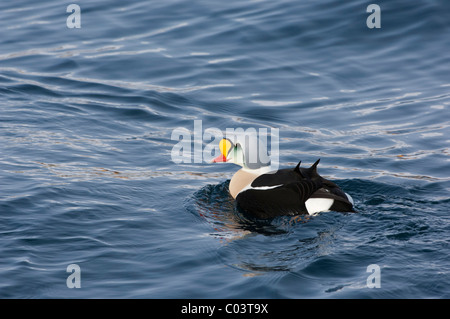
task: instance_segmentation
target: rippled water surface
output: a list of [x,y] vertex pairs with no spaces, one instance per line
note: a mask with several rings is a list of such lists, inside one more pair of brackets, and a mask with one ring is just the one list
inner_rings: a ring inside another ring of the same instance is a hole
[[[443,0],[403,1],[376,1],[381,9],[381,29],[369,29],[366,24],[368,1],[215,1],[77,1],[81,9],[81,28],[67,28],[67,4],[56,0],[0,2],[0,298],[450,298],[450,165],[449,161],[450,55],[450,2]],[[252,221],[238,213],[228,192],[228,182],[238,166],[227,164],[183,163],[172,162],[173,130],[180,127],[193,132],[195,120],[202,120],[203,128],[250,128],[279,129],[280,166],[293,166],[300,160],[308,166],[320,157],[320,174],[333,180],[354,198],[358,214],[345,214],[332,212],[301,218],[282,217],[271,221]],[[81,270],[81,289],[69,289],[66,284],[69,264],[77,264]],[[367,288],[368,265],[379,265],[381,288]]]

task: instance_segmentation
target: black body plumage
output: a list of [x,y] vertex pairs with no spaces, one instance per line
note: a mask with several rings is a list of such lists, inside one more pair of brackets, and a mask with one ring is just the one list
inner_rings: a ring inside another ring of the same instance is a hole
[[320,159],[309,168],[300,168],[301,161],[294,169],[281,169],[274,173],[264,174],[258,177],[251,183],[251,187],[239,193],[236,199],[238,208],[245,213],[258,218],[266,219],[284,215],[291,215],[308,214],[305,202],[310,198],[329,198],[334,200],[331,210],[340,211],[353,211],[353,205],[349,201],[344,192],[334,183],[320,176],[317,172],[317,166]]

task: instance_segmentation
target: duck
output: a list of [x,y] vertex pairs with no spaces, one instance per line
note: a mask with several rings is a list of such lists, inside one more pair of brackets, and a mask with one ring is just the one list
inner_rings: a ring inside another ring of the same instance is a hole
[[317,170],[320,159],[309,167],[301,167],[301,161],[293,168],[273,169],[269,162],[249,161],[249,143],[242,142],[238,139],[225,137],[221,139],[219,143],[220,155],[213,159],[211,163],[231,163],[242,166],[232,177],[229,183],[229,193],[236,202],[238,210],[245,214],[260,219],[270,219],[280,216],[313,215],[323,212],[333,211],[342,212],[355,212],[353,198],[333,182],[320,176]]

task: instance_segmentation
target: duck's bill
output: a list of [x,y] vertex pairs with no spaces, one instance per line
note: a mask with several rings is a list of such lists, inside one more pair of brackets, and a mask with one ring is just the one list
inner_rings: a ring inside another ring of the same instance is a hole
[[220,154],[220,155],[212,160],[212,163],[226,162],[227,161],[226,157],[222,154]]

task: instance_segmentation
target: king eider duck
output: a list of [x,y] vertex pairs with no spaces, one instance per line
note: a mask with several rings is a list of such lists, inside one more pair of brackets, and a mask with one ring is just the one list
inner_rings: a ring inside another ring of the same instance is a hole
[[354,212],[353,207],[354,203],[352,197],[346,193],[334,183],[320,176],[317,171],[318,160],[309,168],[300,167],[301,161],[293,168],[279,169],[273,172],[269,163],[254,162],[250,163],[248,159],[249,152],[245,147],[245,143],[225,138],[220,141],[219,147],[221,154],[211,161],[214,163],[229,162],[243,167],[235,173],[229,184],[229,192],[236,201],[237,207],[245,213],[260,219],[268,219],[284,215],[298,215],[307,214],[311,215],[327,211]]

